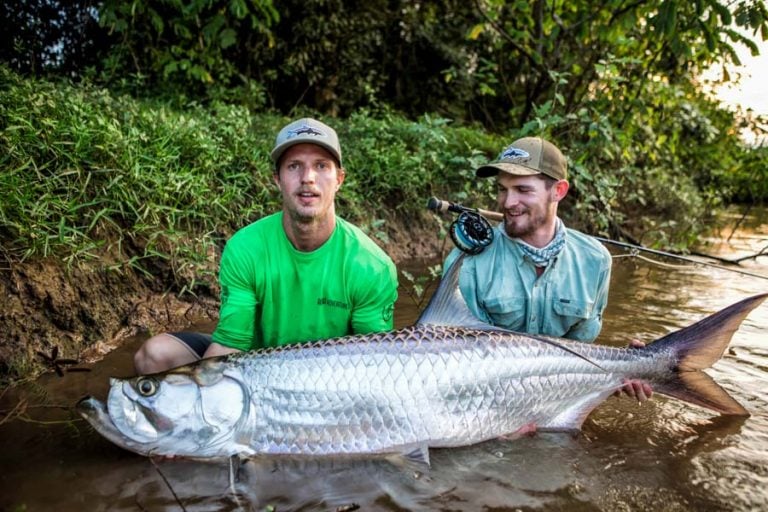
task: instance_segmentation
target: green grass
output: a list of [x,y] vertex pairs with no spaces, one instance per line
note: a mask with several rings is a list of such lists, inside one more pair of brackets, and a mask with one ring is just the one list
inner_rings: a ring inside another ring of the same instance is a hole
[[[114,95],[103,89],[23,79],[0,66],[0,122],[5,128],[0,136],[0,235],[6,259],[19,260],[56,256],[71,264],[108,257],[117,268],[125,262],[140,271],[152,274],[151,261],[164,261],[176,274],[193,276],[203,268],[212,244],[221,244],[237,229],[279,208],[279,198],[272,180],[272,166],[269,156],[276,132],[290,119],[270,113],[253,113],[242,107],[227,105],[178,105]],[[494,153],[501,142],[491,135],[475,134],[469,146],[462,130],[441,119],[425,118],[415,123],[389,112],[361,113],[345,120],[326,119],[340,134],[348,176],[339,198],[339,214],[374,230],[385,217],[422,214],[429,195],[465,190],[472,167]]]

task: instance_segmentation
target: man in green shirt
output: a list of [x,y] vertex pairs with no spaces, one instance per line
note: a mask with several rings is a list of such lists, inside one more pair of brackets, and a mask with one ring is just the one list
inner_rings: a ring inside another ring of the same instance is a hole
[[185,332],[159,334],[146,341],[134,357],[135,369],[142,374],[157,372],[205,358],[239,351],[392,329],[394,304],[397,297],[397,273],[391,259],[357,227],[335,215],[335,196],[345,177],[337,134],[332,128],[314,119],[306,118],[288,124],[278,133],[271,157],[275,164],[274,179],[282,194],[282,211],[263,218],[239,230],[228,242],[223,253],[219,275],[221,290],[220,318],[213,335]]
[[[593,238],[566,227],[557,215],[558,204],[568,193],[567,161],[558,148],[540,137],[525,137],[514,142],[504,149],[497,160],[477,169],[477,177],[496,177],[498,208],[504,213],[504,221],[495,228],[493,241],[479,254],[464,260],[459,277],[459,287],[470,310],[479,318],[491,324],[519,332],[567,338],[591,343],[601,331],[603,312],[607,303],[612,257],[603,245]],[[643,381],[626,382],[624,391],[641,402],[652,394],[651,387]],[[460,253],[456,248],[447,258],[444,267],[448,268]],[[631,346],[641,346],[640,342],[632,341]]]

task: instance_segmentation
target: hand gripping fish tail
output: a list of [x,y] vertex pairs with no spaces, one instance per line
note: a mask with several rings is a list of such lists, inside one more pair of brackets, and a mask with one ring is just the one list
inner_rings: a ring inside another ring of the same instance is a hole
[[719,360],[744,318],[768,297],[767,293],[742,300],[690,326],[667,335],[641,349],[615,348],[561,339],[523,334],[488,325],[471,314],[458,288],[459,267],[467,256],[463,255],[449,268],[424,313],[414,325],[393,331],[352,336],[213,358],[158,374],[112,380],[107,402],[88,397],[78,403],[78,411],[101,435],[125,449],[144,455],[173,456],[201,459],[221,459],[233,456],[353,456],[419,459],[428,464],[430,447],[459,447],[501,437],[513,437],[529,430],[568,431],[580,429],[587,416],[628,378],[647,380],[657,392],[727,415],[747,415],[748,411],[702,371]]

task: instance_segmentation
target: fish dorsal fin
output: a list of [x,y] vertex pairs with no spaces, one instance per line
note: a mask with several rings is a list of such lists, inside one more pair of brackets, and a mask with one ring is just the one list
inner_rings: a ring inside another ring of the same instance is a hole
[[[477,318],[469,309],[459,288],[459,273],[466,254],[462,253],[452,264],[441,280],[437,289],[423,312],[417,321],[415,325],[434,325],[496,331],[508,333],[515,332],[489,324]],[[578,357],[599,368],[605,370],[594,361],[574,350],[564,345],[557,340],[550,337],[525,334],[529,337],[561,349]]]
[[424,324],[491,330],[499,330],[499,329],[478,319],[469,309],[459,288],[459,275],[462,263],[466,256],[463,252],[451,265],[443,277],[425,309],[417,320],[416,325],[426,325]]

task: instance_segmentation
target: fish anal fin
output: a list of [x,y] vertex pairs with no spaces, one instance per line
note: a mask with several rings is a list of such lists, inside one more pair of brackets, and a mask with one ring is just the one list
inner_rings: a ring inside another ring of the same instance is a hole
[[517,431],[499,436],[499,439],[503,440],[508,441],[514,440],[524,436],[533,436],[537,432],[538,428],[536,423],[530,423],[523,426],[519,429]]
[[751,414],[725,390],[708,375],[702,371],[680,372],[676,377],[663,382],[653,382],[654,391],[715,411],[722,415],[747,417]]
[[583,397],[577,402],[572,404],[549,421],[541,422],[538,427],[538,430],[544,432],[573,432],[581,430],[583,423],[592,411],[609,396],[613,393],[613,389],[590,393]]

